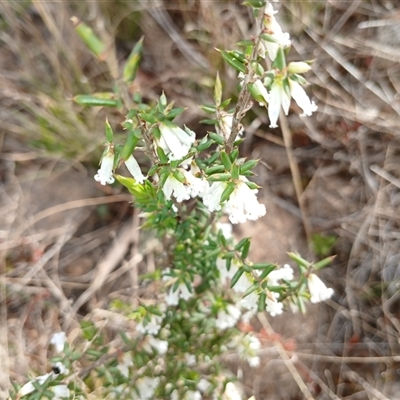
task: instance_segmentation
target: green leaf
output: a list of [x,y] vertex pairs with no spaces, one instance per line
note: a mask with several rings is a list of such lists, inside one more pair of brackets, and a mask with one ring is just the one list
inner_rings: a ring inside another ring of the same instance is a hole
[[279,46],[276,57],[272,64],[272,68],[276,68],[282,71],[286,68],[286,59],[284,51],[281,46],[280,48]]
[[182,113],[182,112],[186,110],[186,108],[184,107],[177,107],[172,109],[164,116],[170,120],[172,120]]
[[247,242],[251,239],[249,238],[244,238],[238,242],[234,248],[237,251],[241,251],[244,246],[245,246],[246,242]]
[[76,31],[78,35],[86,46],[94,53],[99,60],[104,61],[105,59],[105,51],[106,47],[104,44],[97,36],[89,26],[83,23],[76,17],[72,17],[71,20],[74,25]]
[[255,8],[259,8],[264,7],[266,3],[265,2],[264,0],[247,0],[242,3],[242,4],[248,6],[254,7]]
[[262,292],[259,297],[258,302],[258,312],[263,312],[265,310],[266,294],[265,292]]
[[237,148],[233,150],[229,155],[231,161],[233,164],[236,160],[239,154],[239,150]]
[[258,76],[262,77],[264,74],[264,69],[261,64],[255,61],[251,63],[251,66],[253,70]]
[[335,254],[334,256],[330,256],[322,260],[321,260],[313,265],[313,269],[315,270],[319,270],[324,268],[330,264],[334,259],[336,256]]
[[213,140],[207,140],[208,137],[206,137],[202,139],[200,143],[197,147],[197,151],[200,152],[201,152],[207,149],[214,143]]
[[244,62],[240,61],[230,52],[222,50],[220,50],[216,49],[221,53],[222,56],[228,63],[230,65],[238,71],[241,72],[246,73],[246,68]]
[[121,153],[121,158],[125,161],[131,156],[141,136],[141,133],[139,129],[137,129],[129,133],[126,143]]
[[235,184],[233,183],[228,183],[228,184],[223,192],[221,196],[220,202],[221,204],[225,201],[229,199],[230,195],[231,195],[235,188]]
[[133,81],[136,77],[140,62],[143,48],[143,41],[144,37],[142,36],[138,42],[136,43],[125,64],[123,72],[123,78],[124,82],[129,83]]
[[239,166],[236,164],[232,164],[231,172],[232,178],[232,179],[237,180],[239,179],[240,170],[240,166]]
[[213,105],[200,105],[199,108],[200,108],[205,112],[209,114],[214,114],[216,111],[216,107]]
[[313,235],[311,239],[314,252],[319,256],[326,256],[331,252],[332,248],[336,242],[337,241],[337,237],[332,235],[325,235],[317,233]]
[[108,120],[109,119],[106,119],[105,126],[105,132],[106,138],[109,143],[111,143],[113,142],[114,134],[112,128],[109,123]]
[[167,99],[165,94],[164,91],[163,91],[160,97],[159,102],[159,103],[164,110],[167,105]]
[[[98,93],[100,94],[90,95],[78,95],[74,97],[73,96],[73,101],[78,104],[80,105],[89,106],[98,106],[115,107],[118,105],[119,101],[115,99],[102,97],[102,94]],[[114,92],[112,95],[115,96]]]
[[304,259],[298,254],[296,253],[290,252],[288,253],[287,253],[290,258],[297,263],[300,268],[301,271],[303,272],[310,267],[311,263],[310,263]]
[[253,292],[259,288],[259,284],[260,283],[256,282],[250,286],[246,291],[243,296],[244,297],[248,296],[249,295]]
[[216,119],[202,119],[200,122],[200,123],[208,125],[214,125],[218,122],[217,121]]
[[183,183],[187,180],[186,179],[184,175],[181,171],[177,170],[176,169],[173,173],[174,178],[178,180],[179,182]]
[[156,151],[161,163],[163,164],[167,164],[168,162],[168,158],[165,154],[164,150],[161,147],[157,146]]
[[214,140],[217,144],[221,145],[221,146],[225,144],[225,141],[223,137],[213,132],[210,132],[209,135],[210,138]]
[[221,103],[221,106],[220,104],[219,109],[223,109],[227,107],[230,103],[232,99],[230,98],[228,99],[227,99]]
[[232,278],[230,287],[233,288],[238,281],[241,277],[245,271],[244,270],[243,268],[239,268],[236,272]]
[[150,198],[150,197],[154,196],[154,189],[151,183],[147,179],[144,185],[137,183],[137,181],[132,178],[128,178],[117,174],[114,174],[115,178],[124,186],[128,189],[129,192],[133,195],[139,200],[146,198]]
[[214,98],[215,104],[217,107],[221,104],[222,94],[222,86],[221,82],[218,71],[217,73],[214,89]]
[[92,341],[98,331],[98,327],[97,329],[92,322],[84,320],[83,319],[80,323],[80,325],[84,338],[88,340],[88,341]]
[[302,85],[306,85],[308,82],[303,76],[296,74],[291,74],[290,76],[289,74],[289,79],[298,83]]
[[222,165],[216,165],[214,166],[209,168],[205,170],[206,175],[212,175],[216,173],[224,173],[225,171],[225,167]]
[[224,167],[225,167],[225,169],[229,171],[231,169],[232,165],[232,163],[230,159],[228,154],[224,151],[221,151],[220,153],[220,157]]
[[241,253],[241,257],[242,259],[246,259],[248,255],[250,247],[250,239],[248,239],[248,240],[244,245]]
[[279,41],[273,36],[267,33],[263,33],[260,35],[262,39],[268,42],[279,44]]
[[244,163],[240,166],[240,175],[242,175],[252,169],[256,166],[259,160],[250,160]]
[[255,190],[259,188],[259,187],[256,183],[248,181],[245,182],[248,187],[253,190]]
[[227,173],[222,173],[220,174],[215,174],[210,176],[207,180],[210,182],[225,181],[225,182],[230,180],[231,178],[231,174]]
[[[273,264],[267,264],[267,265],[264,269],[262,273],[260,274],[259,279],[262,280],[266,278],[269,274],[271,272],[275,269],[276,266]],[[253,265],[253,269],[255,269],[255,265]]]
[[159,121],[151,114],[149,114],[144,112],[140,112],[139,114],[140,118],[149,123],[153,124]]

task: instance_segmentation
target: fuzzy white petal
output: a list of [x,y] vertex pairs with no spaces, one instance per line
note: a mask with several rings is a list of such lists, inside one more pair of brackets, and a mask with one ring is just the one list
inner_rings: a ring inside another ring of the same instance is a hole
[[145,178],[142,173],[140,167],[135,158],[131,155],[125,162],[125,164],[127,168],[130,173],[134,178],[136,181],[142,184],[144,182]]
[[274,128],[278,127],[277,122],[279,117],[282,100],[282,93],[283,89],[281,84],[275,81],[272,85],[270,95],[270,102],[268,106],[268,114],[270,121],[270,128]]
[[330,298],[331,298],[334,293],[333,289],[332,288],[328,288],[320,278],[316,275],[312,273],[311,273],[308,278],[307,282],[311,297],[311,301],[312,303],[316,303],[324,301]]
[[303,89],[299,83],[291,80],[289,80],[291,95],[297,104],[303,111],[304,112],[300,115],[303,116],[311,116],[313,112],[317,110],[318,107],[316,106],[314,102],[310,100],[307,94],[304,89]]
[[63,351],[66,340],[66,336],[65,332],[57,332],[59,333],[54,333],[50,340],[50,345],[51,343],[54,347],[57,353],[59,353]]
[[102,159],[100,168],[97,172],[97,173],[94,177],[94,179],[102,185],[110,184],[114,183],[115,179],[113,176],[113,174],[114,154],[112,150],[109,150]]
[[182,201],[190,199],[190,196],[183,183],[179,181],[174,177],[169,175],[162,189],[166,198],[166,199],[170,200],[172,195],[175,197],[177,202],[182,202]]
[[229,199],[224,207],[224,211],[229,215],[229,219],[232,224],[243,223],[247,220],[256,220],[266,214],[266,209],[264,205],[259,203],[256,195],[258,190],[250,189],[245,182],[245,178],[241,176],[241,180],[237,184]]
[[170,161],[179,160],[186,156],[195,140],[195,136],[192,131],[186,132],[182,129],[177,126],[168,125],[161,123],[159,127],[161,135],[160,144],[167,156]]
[[211,212],[217,211],[221,209],[221,207],[220,203],[222,194],[226,188],[227,184],[226,182],[213,182],[206,192],[203,197],[203,202],[207,209]]

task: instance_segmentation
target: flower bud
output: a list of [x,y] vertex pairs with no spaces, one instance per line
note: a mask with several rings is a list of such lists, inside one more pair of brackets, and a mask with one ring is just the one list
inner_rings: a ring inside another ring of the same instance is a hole
[[311,66],[305,62],[290,62],[288,65],[287,69],[289,73],[304,73],[308,72],[311,68]]

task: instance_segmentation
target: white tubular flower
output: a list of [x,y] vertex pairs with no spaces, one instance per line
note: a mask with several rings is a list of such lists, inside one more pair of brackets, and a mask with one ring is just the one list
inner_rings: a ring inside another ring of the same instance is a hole
[[238,308],[231,304],[229,304],[226,309],[227,310],[220,310],[217,317],[216,322],[216,327],[222,330],[224,330],[232,327],[236,324],[240,317],[241,313]]
[[53,367],[53,371],[56,375],[61,374],[67,374],[69,373],[69,369],[61,362],[56,362],[54,366]]
[[143,377],[138,379],[135,383],[138,392],[140,397],[137,399],[144,400],[151,400],[154,398],[154,394],[157,387],[159,383],[160,378],[158,377],[153,377],[155,378],[145,376]]
[[51,343],[54,347],[57,353],[60,353],[64,350],[64,346],[66,341],[66,336],[65,332],[59,332],[54,334],[53,334],[50,340],[50,345]]
[[265,205],[259,203],[256,195],[258,190],[249,188],[245,182],[248,178],[241,177],[230,197],[224,207],[224,211],[229,215],[229,219],[232,224],[243,223],[247,220],[256,220],[266,214],[266,210]]
[[193,131],[187,130],[187,132],[175,125],[171,123],[160,123],[159,127],[161,135],[160,139],[159,144],[170,161],[179,160],[187,155],[192,145],[195,141],[195,135]]
[[193,198],[198,196],[202,198],[208,190],[209,186],[208,182],[204,179],[199,178],[194,175],[196,170],[192,167],[190,171],[187,171],[180,167],[179,169],[185,177],[186,181],[186,190],[189,196]]
[[242,400],[242,397],[238,388],[233,382],[228,382],[226,385],[225,390],[222,396],[222,400]]
[[135,364],[133,364],[132,355],[128,352],[124,354],[122,358],[122,362],[117,365],[118,370],[119,370],[124,377],[129,377],[129,368]]
[[22,386],[18,392],[18,397],[22,397],[35,391],[35,388],[32,382],[35,381],[41,385],[49,378],[54,378],[54,375],[51,371],[50,373],[40,376],[37,377],[33,380],[28,382],[24,385]]
[[162,189],[167,200],[170,200],[172,195],[175,197],[177,202],[182,202],[182,201],[190,199],[190,196],[184,184],[176,179],[174,176],[170,175],[167,179]]
[[171,395],[170,399],[173,400],[201,400],[202,398],[201,394],[199,391],[195,391],[189,390],[185,393],[183,397],[180,397],[179,392],[176,390],[174,390]]
[[114,183],[115,179],[113,176],[114,154],[114,152],[111,147],[110,145],[106,153],[103,157],[101,161],[101,165],[99,170],[98,170],[96,176],[95,174],[94,179],[102,185],[110,184]]
[[285,264],[282,268],[274,270],[269,273],[267,277],[268,283],[271,286],[278,286],[280,280],[287,280],[289,281],[293,279],[293,270],[289,264]]
[[192,366],[196,365],[196,356],[192,354],[186,353],[184,355],[185,361],[187,365],[188,366]]
[[163,340],[157,339],[150,335],[148,335],[145,339],[145,340],[142,344],[144,349],[149,353],[152,353],[154,348],[160,355],[161,355],[165,354],[168,350],[168,342]]
[[276,79],[272,85],[270,96],[270,102],[268,106],[268,114],[270,121],[270,128],[276,128],[281,106],[286,116],[289,112],[291,96],[304,113],[299,116],[311,116],[314,111],[318,108],[312,100],[311,102],[305,91],[298,82],[293,81],[289,78],[289,88],[285,90],[281,79]]
[[333,293],[334,295],[334,291],[332,288],[328,288],[318,276],[312,273],[308,276],[307,282],[311,297],[311,301],[312,303],[316,303],[324,301],[332,297]]
[[279,314],[282,314],[283,304],[276,299],[279,297],[279,294],[274,292],[269,292],[266,298],[266,311],[273,317]]
[[181,283],[175,291],[173,289],[173,285],[172,285],[168,294],[166,297],[166,303],[171,306],[175,306],[178,305],[179,301],[180,298],[186,301],[193,297],[193,292],[189,291],[185,283]]
[[141,184],[144,182],[145,178],[142,173],[140,167],[135,158],[132,155],[125,161],[125,165],[130,173],[137,182]]
[[272,85],[270,95],[270,102],[268,106],[268,114],[270,121],[270,128],[274,128],[278,127],[277,122],[279,117],[281,106],[283,108],[285,115],[288,115],[290,104],[290,95],[284,90],[283,83],[280,79],[276,79]]
[[184,400],[201,400],[202,398],[201,393],[199,391],[195,391],[189,390],[185,393]]
[[244,336],[238,336],[234,337],[229,345],[229,347],[236,349],[238,353],[240,358],[247,361],[251,367],[258,367],[260,364],[260,359],[257,355],[261,347],[261,344],[257,337],[252,335],[248,334]]
[[[239,302],[240,306],[250,311],[252,311],[256,312],[258,307],[258,297],[256,292],[254,291],[247,296],[242,298]],[[246,318],[247,319],[248,319],[247,315]]]
[[202,378],[197,385],[198,390],[203,393],[204,393],[210,388],[211,384],[210,382],[203,378]]
[[146,321],[147,323],[145,324],[141,322],[137,324],[136,329],[140,332],[144,334],[155,335],[157,335],[161,327],[161,325],[163,318],[162,316],[152,314],[150,321]]
[[69,399],[70,397],[70,392],[69,388],[65,385],[56,385],[49,388],[54,394],[54,397],[52,397],[52,400],[61,400],[67,398]]
[[254,84],[255,87],[259,95],[262,97],[263,101],[260,102],[260,105],[266,107],[267,105],[270,101],[270,95],[267,90],[266,88],[260,79],[257,79]]
[[289,82],[291,95],[297,104],[304,112],[299,116],[311,116],[313,112],[317,110],[318,108],[314,102],[310,100],[304,89],[303,89],[299,83],[289,79]]
[[211,212],[217,211],[221,209],[220,201],[221,199],[222,194],[227,186],[227,182],[213,182],[206,193],[204,194],[203,198],[203,202],[207,209]]
[[291,45],[290,36],[288,33],[284,33],[280,25],[276,20],[274,16],[277,12],[273,8],[272,4],[268,3],[266,7],[265,12],[264,21],[267,32],[276,42],[271,42],[266,40],[262,40],[262,43],[266,49],[271,60],[274,61],[276,57],[279,47],[285,48]]

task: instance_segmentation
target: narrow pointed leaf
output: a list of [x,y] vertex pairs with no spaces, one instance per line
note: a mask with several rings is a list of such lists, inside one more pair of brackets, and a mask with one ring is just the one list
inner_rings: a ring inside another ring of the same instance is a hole
[[89,106],[98,106],[115,107],[119,104],[118,100],[110,98],[106,98],[102,97],[99,93],[99,95],[78,95],[73,98],[74,102],[80,105]]
[[229,171],[231,169],[232,165],[232,163],[228,155],[225,151],[221,151],[220,154],[221,160],[225,169]]
[[142,38],[136,43],[125,64],[123,74],[123,78],[124,82],[129,83],[135,80],[139,66],[141,58],[143,47],[143,41],[144,37],[140,37]]
[[221,82],[218,71],[217,73],[214,89],[214,98],[215,104],[217,107],[221,104],[222,94],[222,86]]
[[112,143],[113,141],[114,136],[112,128],[109,123],[108,120],[109,119],[106,119],[105,126],[105,132],[106,138],[109,143]]
[[84,43],[96,56],[99,60],[104,61],[105,57],[104,53],[106,48],[104,44],[97,36],[90,27],[82,22],[76,17],[72,17],[71,20],[74,25],[75,30],[81,39]]
[[241,268],[239,268],[237,272],[236,272],[232,278],[230,287],[233,288],[245,271]]
[[223,192],[221,196],[220,202],[221,204],[225,201],[229,199],[230,195],[231,195],[235,188],[235,184],[233,183],[229,183]]

